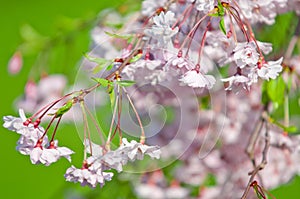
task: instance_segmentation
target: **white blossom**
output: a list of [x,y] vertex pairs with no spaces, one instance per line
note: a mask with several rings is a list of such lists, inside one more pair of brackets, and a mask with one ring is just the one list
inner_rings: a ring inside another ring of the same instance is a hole
[[34,128],[33,124],[29,123],[27,126],[23,124],[27,119],[23,110],[24,109],[19,109],[19,113],[20,117],[8,116],[4,116],[3,118],[4,122],[3,126],[9,130],[16,132],[21,135],[21,136],[17,142],[17,146],[16,148],[20,153],[24,155],[28,155],[32,156],[32,161],[35,162],[37,156],[39,156],[39,150],[34,150],[37,143],[40,142],[41,147],[46,145],[48,141],[48,137],[45,135],[42,140],[40,140],[42,137],[44,133],[44,129],[40,126],[36,128]]
[[85,147],[86,152],[93,155],[95,157],[99,157],[103,155],[103,147],[102,147],[99,145],[94,143],[88,139],[85,139],[84,145]]
[[268,53],[272,52],[273,48],[272,47],[272,43],[265,42],[261,42],[257,40],[256,42],[260,49],[264,54],[270,54]]
[[275,18],[277,14],[276,11],[276,5],[270,0],[266,0],[264,1],[261,0],[257,1],[239,1],[239,5],[243,14],[251,23],[255,23],[259,22],[268,24],[269,25],[273,24],[275,22]]
[[94,155],[90,156],[87,160],[88,165],[93,165],[94,168],[98,167],[102,169],[103,170],[107,170],[114,169],[120,172],[123,170],[123,165],[127,164],[128,160],[133,161],[137,159],[142,160],[145,154],[151,157],[152,158],[156,158],[156,159],[160,158],[160,154],[161,152],[158,146],[148,146],[144,144],[139,143],[133,140],[129,143],[125,137],[124,139],[123,137],[121,146],[115,150],[112,150],[107,152],[102,155]]
[[70,168],[68,168],[65,174],[66,181],[73,182],[80,182],[82,186],[89,185],[89,186],[94,188],[99,184],[101,188],[105,183],[105,181],[109,181],[112,179],[113,175],[113,173],[109,172],[103,172],[101,168],[102,167],[97,167],[97,169],[94,169],[93,166],[87,167],[89,168],[84,168],[78,169],[72,165]]
[[178,27],[173,28],[171,27],[173,24],[175,18],[175,14],[173,12],[169,11],[166,13],[162,12],[157,16],[153,17],[153,20],[154,24],[150,29],[146,29],[145,32],[145,34],[150,36],[152,37],[158,41],[158,45],[164,47],[170,45],[171,39],[174,35],[176,35],[178,31]]
[[213,9],[214,7],[214,0],[196,0],[195,5],[196,5],[196,9],[199,11],[201,11],[205,13],[207,13]]
[[4,116],[3,118],[4,122],[3,127],[9,129],[7,130],[18,132],[16,133],[22,134],[23,132],[23,128],[27,128],[27,126],[23,125],[23,121],[24,122],[27,120],[24,112],[23,109],[19,109],[19,113],[20,117],[8,116]]
[[178,79],[181,81],[191,87],[197,88],[202,88],[206,87],[209,89],[211,89],[215,83],[216,82],[215,78],[211,75],[205,75],[201,73],[196,71],[197,70],[191,70],[189,71],[183,75],[181,79]]
[[135,159],[141,160],[143,159],[145,154],[153,158],[159,159],[160,157],[161,152],[158,146],[150,146],[136,142],[137,141],[133,140],[130,143],[125,137],[124,139],[123,137],[121,146],[118,149],[119,152],[128,156],[128,159],[132,161],[137,160]]
[[179,68],[183,68],[189,70],[193,69],[194,65],[195,64],[193,64],[186,58],[175,56],[174,56],[169,59],[167,64],[166,65],[167,69],[170,65],[171,66]]
[[74,153],[73,151],[66,147],[58,147],[57,144],[58,143],[57,140],[52,142],[54,143],[52,144],[48,147],[42,146],[35,146],[29,154],[30,156],[31,162],[34,164],[43,164],[47,166],[48,166],[53,163],[56,162],[62,157],[66,158],[70,163],[71,159],[70,155]]
[[94,157],[92,156],[88,158],[88,162],[93,164],[97,162],[97,164],[101,165],[101,166],[103,170],[107,170],[114,169],[120,172],[123,170],[123,165],[125,165],[127,163],[128,159],[124,154],[122,154],[117,150],[113,151],[109,151],[102,156],[100,157]]
[[235,75],[227,78],[221,79],[221,81],[226,82],[230,83],[229,84],[226,88],[225,90],[231,90],[238,91],[241,86],[243,89],[247,89],[248,88],[247,86],[247,82],[250,80],[246,77],[241,75]]
[[[18,141],[16,149],[22,154],[25,155],[30,155],[30,154],[35,147],[37,143],[42,136],[44,132],[37,129],[35,129],[32,127],[31,129],[27,129],[27,132],[22,135],[21,136]],[[41,146],[45,146],[48,142],[48,137],[45,135],[41,144]]]
[[282,56],[279,60],[275,61],[270,61],[266,63],[259,69],[257,71],[258,76],[262,78],[263,79],[269,80],[270,78],[272,79],[276,79],[276,78],[282,70],[282,66],[281,65],[283,59]]
[[259,55],[256,49],[255,43],[254,42],[251,42],[247,43],[238,43],[234,50],[234,59],[238,67],[243,68],[247,65],[249,66],[253,66],[257,65],[258,59],[259,59]]

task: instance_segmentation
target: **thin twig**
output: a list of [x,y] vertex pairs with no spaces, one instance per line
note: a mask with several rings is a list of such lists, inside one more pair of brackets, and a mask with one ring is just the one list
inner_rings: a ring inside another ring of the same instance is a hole
[[144,130],[143,125],[140,118],[138,113],[128,93],[124,87],[123,88],[123,89],[128,99],[131,106],[132,107],[138,121],[139,125],[141,129],[141,132],[140,143],[144,144],[145,142],[145,134]]
[[261,119],[265,125],[265,130],[266,128],[265,135],[265,143],[264,148],[262,154],[262,159],[259,165],[256,166],[253,171],[249,173],[250,177],[246,188],[241,198],[242,199],[246,199],[247,196],[251,187],[251,183],[253,182],[255,177],[258,173],[258,172],[264,168],[267,163],[267,159],[268,151],[270,147],[270,141],[269,132],[268,123],[266,119],[267,119],[267,113],[265,110],[262,114],[262,118]]
[[92,120],[92,121],[94,124],[99,134],[101,141],[102,144],[105,144],[105,141],[102,133],[100,132],[102,132],[101,128],[91,112],[88,108],[86,104],[84,102],[85,109],[86,111],[89,115]]

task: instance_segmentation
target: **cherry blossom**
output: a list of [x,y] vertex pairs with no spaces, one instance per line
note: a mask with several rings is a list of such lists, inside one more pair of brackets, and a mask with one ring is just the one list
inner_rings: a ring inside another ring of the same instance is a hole
[[137,74],[137,70],[141,70],[142,69],[152,71],[156,69],[161,65],[161,61],[159,60],[148,60],[140,59],[142,60],[138,60],[138,61],[127,66],[122,72],[123,73],[129,78],[133,80],[135,77],[136,72]]
[[229,84],[226,88],[225,90],[232,90],[236,92],[240,90],[240,88],[246,89],[248,88],[247,83],[250,80],[246,77],[241,75],[236,75],[226,78],[220,80],[224,82],[229,82]]
[[272,79],[276,79],[276,78],[282,70],[282,66],[281,65],[283,58],[281,58],[276,61],[270,61],[264,64],[263,65],[262,67],[257,70],[257,75],[263,79],[269,80],[270,78]]
[[22,129],[27,128],[27,127],[23,125],[23,121],[24,123],[27,119],[26,117],[23,109],[19,109],[19,113],[20,117],[8,116],[4,116],[3,118],[4,122],[3,127],[8,129],[8,130],[17,132],[18,133],[23,134],[23,133]]
[[28,126],[23,124],[27,121],[27,119],[23,110],[24,109],[19,109],[19,113],[20,117],[19,118],[12,116],[4,116],[3,118],[4,122],[3,126],[9,130],[16,132],[21,135],[17,143],[17,147],[16,148],[21,154],[26,155],[30,155],[33,150],[38,142],[40,140],[40,143],[40,144],[44,146],[48,141],[47,135],[46,137],[45,135],[41,141],[40,139],[42,136],[44,132],[44,130],[41,126],[37,126],[37,128],[35,128],[33,124],[29,122]]
[[174,28],[172,28],[170,27],[174,21],[175,14],[173,12],[169,11],[167,13],[161,12],[157,17],[156,15],[153,19],[154,25],[150,28],[152,29],[146,29],[144,33],[158,40],[158,45],[161,46],[165,46],[163,47],[170,45],[171,39],[178,31],[178,27]]
[[203,75],[202,73],[198,72],[195,70],[191,70],[189,71],[183,75],[181,79],[178,79],[181,81],[191,87],[198,88],[202,88],[207,87],[205,88],[211,89],[215,83],[216,82],[215,78],[211,75]]
[[195,0],[196,9],[205,13],[207,13],[213,9],[214,7],[214,2],[216,1],[212,0]]
[[259,55],[257,51],[256,52],[256,47],[254,42],[250,42],[248,43],[238,43],[235,49],[234,50],[234,59],[238,67],[243,68],[247,65],[250,66],[254,66],[257,64],[259,57]]
[[[291,55],[271,62],[264,56],[272,52],[272,44],[258,41],[255,36],[261,32],[253,30],[251,24],[258,23],[274,24],[276,16],[280,13],[291,11],[299,12],[299,2],[295,0],[252,0],[246,1],[188,0],[168,1],[143,0],[140,13],[124,17],[116,11],[107,10],[101,13],[100,18],[109,21],[97,23],[91,32],[92,48],[98,47],[89,53],[92,59],[85,59],[82,64],[89,76],[96,77],[93,86],[87,80],[73,92],[63,94],[66,89],[67,81],[65,76],[57,74],[42,77],[38,83],[29,78],[25,87],[25,95],[16,104],[34,115],[27,119],[23,110],[19,109],[19,117],[3,116],[3,127],[20,135],[16,148],[21,154],[29,156],[32,163],[48,166],[65,157],[70,163],[73,150],[59,146],[56,135],[61,119],[66,117],[65,112],[80,106],[79,122],[83,121],[84,131],[83,167],[77,168],[72,165],[65,172],[66,181],[87,185],[93,188],[103,185],[113,177],[112,169],[121,174],[126,164],[136,163],[147,155],[152,159],[162,159],[161,163],[177,162],[174,168],[170,168],[172,179],[161,171],[148,172],[148,166],[156,166],[155,161],[150,165],[142,165],[145,173],[137,177],[142,180],[133,186],[137,195],[143,198],[220,198],[239,198],[249,186],[249,174],[255,168],[253,157],[257,165],[265,155],[264,150],[268,148],[267,158],[268,164],[256,174],[255,179],[267,190],[287,182],[294,176],[300,173],[299,165],[300,161],[300,136],[281,131],[292,129],[288,115],[289,110],[284,111],[283,121],[272,118],[275,108],[272,97],[267,97],[268,103],[262,103],[261,99],[270,94],[262,89],[262,82],[279,77],[281,72],[285,75],[284,81],[289,82],[292,74],[297,80],[299,74],[298,59],[293,62],[290,58],[297,55],[297,50],[289,49]],[[108,133],[104,132],[94,115],[102,114],[102,107],[93,109],[97,114],[91,111],[89,97],[93,97],[91,93],[98,94],[95,90],[104,90],[94,103],[110,100],[105,106],[114,110],[107,118],[112,122]],[[140,130],[131,133],[141,133],[140,141],[129,140],[125,134],[124,109],[122,103],[128,99],[139,125]],[[167,114],[172,116],[171,121],[162,121],[161,115],[154,115],[148,127],[143,125],[149,109],[158,104],[167,106]],[[12,72],[19,71],[23,61],[17,55],[11,59],[9,66]],[[226,95],[222,86],[215,86],[218,68],[226,78],[220,79],[226,86]],[[93,130],[100,132],[101,145],[96,144]],[[193,195],[191,187],[199,189],[198,195]],[[39,122],[48,122],[44,129]],[[280,56],[283,52],[274,52],[274,56]],[[255,193],[249,193],[246,198],[252,198]],[[255,142],[251,150],[251,136]],[[291,83],[297,86],[298,80]],[[206,90],[214,88],[212,93]],[[237,94],[242,89],[247,91]],[[126,80],[129,87],[125,89]],[[283,58],[285,71],[282,66]],[[144,85],[150,86],[145,89]]]
[[97,167],[95,170],[94,166],[84,167],[80,169],[78,169],[72,165],[70,168],[68,168],[65,174],[66,181],[73,182],[80,182],[82,186],[88,185],[93,188],[95,188],[99,183],[100,187],[101,187],[105,185],[105,181],[110,181],[112,178],[113,177],[113,173],[109,172],[103,172],[101,169],[101,167]]
[[[26,132],[26,134],[21,135],[17,143],[17,147],[16,148],[21,154],[26,155],[31,155],[32,152],[36,147],[37,143],[40,142],[39,145],[41,147],[45,147],[48,142],[48,138],[46,135],[41,141],[41,138],[44,132],[37,129],[33,129],[30,131]],[[36,155],[35,153],[39,151],[40,150],[35,150],[33,154],[32,155]]]
[[123,165],[125,165],[129,159],[118,151],[108,151],[108,152],[101,156],[92,156],[87,159],[87,163],[89,164],[101,166],[102,170],[107,170],[114,169],[120,172],[123,170]]
[[62,157],[66,158],[69,162],[71,162],[71,158],[70,155],[74,153],[73,151],[66,147],[59,147],[57,146],[58,142],[57,140],[53,141],[52,141],[48,147],[42,146],[35,146],[33,150],[32,150],[30,154],[30,158],[33,164],[43,164],[47,166],[48,166],[53,163],[56,162]]
[[276,12],[276,4],[273,3],[276,2],[272,0],[264,1],[258,1],[253,0],[249,1],[239,1],[239,5],[244,15],[251,23],[255,23],[260,22],[265,23],[270,25],[274,23],[275,22]]
[[158,146],[150,146],[136,142],[137,141],[133,140],[129,142],[128,141],[125,137],[124,139],[123,137],[121,146],[117,150],[126,155],[127,155],[129,160],[132,161],[137,160],[135,159],[142,160],[144,157],[144,155],[147,155],[153,158],[159,159],[161,152]]

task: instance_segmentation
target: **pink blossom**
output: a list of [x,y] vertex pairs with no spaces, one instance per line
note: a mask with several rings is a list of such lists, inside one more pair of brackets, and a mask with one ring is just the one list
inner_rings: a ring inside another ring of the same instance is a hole
[[283,58],[281,58],[276,61],[270,61],[264,64],[263,65],[262,67],[257,70],[257,75],[263,79],[269,80],[270,78],[272,79],[276,79],[276,78],[282,70],[282,66],[281,65]]
[[250,66],[254,66],[257,64],[259,57],[259,55],[256,49],[255,43],[254,42],[251,42],[247,43],[238,43],[235,49],[234,50],[234,59],[238,67],[243,68],[247,65]]
[[222,79],[220,79],[224,82],[229,82],[229,84],[226,88],[225,90],[234,90],[232,91],[237,92],[241,89],[239,88],[248,89],[247,82],[249,82],[249,79],[247,77],[240,75],[235,75],[230,77]]
[[118,151],[128,156],[128,159],[132,161],[137,160],[135,159],[141,160],[143,159],[145,154],[153,158],[159,159],[161,152],[158,146],[150,146],[136,142],[137,141],[133,140],[130,143],[125,137],[124,139],[123,137],[121,146],[118,149]]
[[68,168],[65,174],[66,181],[73,182],[80,182],[82,186],[88,185],[89,186],[95,188],[99,183],[100,187],[104,186],[105,182],[106,181],[110,181],[112,178],[113,177],[113,173],[109,172],[103,172],[100,166],[95,169],[93,165],[89,167],[86,168],[84,167],[80,169],[78,169],[72,165],[70,168]]
[[74,153],[73,151],[66,147],[57,147],[58,141],[56,140],[51,143],[50,143],[49,147],[35,147],[31,153],[30,152],[30,157],[33,164],[37,164],[40,163],[45,165],[48,166],[53,163],[56,162],[62,157],[66,158],[70,163],[71,159],[70,155]]
[[215,83],[216,82],[215,78],[211,75],[203,75],[202,73],[198,72],[195,70],[191,70],[189,71],[183,75],[181,79],[178,79],[182,82],[186,84],[191,87],[198,88],[202,88],[207,87],[205,88],[211,89]]

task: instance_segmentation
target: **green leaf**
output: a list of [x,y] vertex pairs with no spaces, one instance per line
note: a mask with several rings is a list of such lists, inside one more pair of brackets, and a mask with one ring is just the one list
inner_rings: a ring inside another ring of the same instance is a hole
[[104,25],[115,29],[121,29],[123,27],[123,23],[118,23],[104,22]]
[[227,33],[226,32],[224,20],[224,18],[223,16],[220,20],[219,25],[220,30],[226,35]]
[[297,127],[295,126],[288,126],[290,127],[285,127],[284,130],[285,131],[289,133],[294,133],[292,134],[297,133]]
[[208,173],[203,183],[204,186],[207,187],[215,186],[217,184],[217,180],[215,175],[211,173]]
[[100,58],[92,57],[89,55],[87,54],[89,53],[84,53],[84,57],[86,57],[89,61],[94,62],[100,65],[102,65],[108,62],[109,61],[103,58]]
[[92,70],[92,73],[95,74],[99,73],[104,67],[104,65],[97,64],[99,65],[95,66]]
[[282,129],[284,131],[289,133],[298,134],[297,130],[298,130],[296,126],[286,126],[282,124],[278,121],[273,118],[270,117],[269,119],[269,123],[270,122],[276,125]]
[[138,54],[132,58],[129,62],[132,63],[137,61],[142,57],[142,53],[140,53]]
[[129,80],[122,80],[120,81],[116,81],[117,84],[124,87],[128,87],[133,85],[137,82]]
[[[103,58],[98,58],[89,56],[86,52],[84,55],[84,57],[86,57],[89,61],[97,63],[98,65],[96,66],[92,69],[92,73],[95,74],[99,72],[108,65],[109,62],[112,62],[112,60],[107,60]],[[110,64],[107,68],[111,66]]]
[[111,64],[105,68],[107,69],[105,70],[111,70],[113,68],[113,64]]
[[91,78],[100,84],[104,87],[108,87],[106,86],[111,85],[111,82],[109,80],[102,78]]
[[218,5],[217,8],[214,8],[214,12],[209,14],[208,15],[208,16],[217,17],[224,17],[225,15],[225,10],[221,2],[222,1],[218,1]]
[[121,35],[114,33],[112,33],[105,31],[106,34],[114,38],[118,38],[122,39],[127,40],[128,43],[130,43],[133,38],[133,35],[131,34],[125,35]]
[[286,87],[286,85],[282,77],[283,76],[279,76],[278,78],[274,80],[269,80],[271,81],[267,82],[267,88],[266,86],[268,96],[270,100],[274,103],[274,105],[278,107],[278,106],[282,104],[284,100],[285,91]]
[[61,116],[70,110],[73,105],[73,100],[70,100],[66,102],[65,105],[64,105],[57,110],[55,114],[55,118],[61,117]]
[[218,0],[218,15],[223,17],[225,15],[225,11],[223,6],[220,0]]

